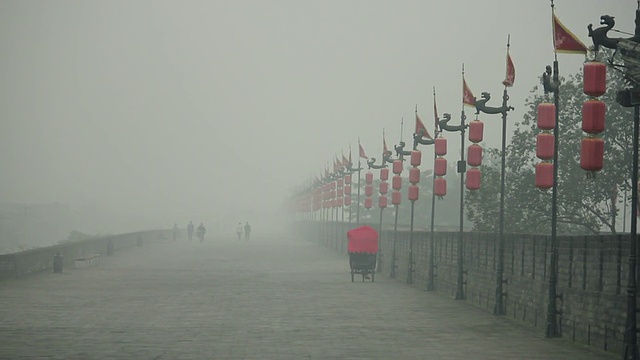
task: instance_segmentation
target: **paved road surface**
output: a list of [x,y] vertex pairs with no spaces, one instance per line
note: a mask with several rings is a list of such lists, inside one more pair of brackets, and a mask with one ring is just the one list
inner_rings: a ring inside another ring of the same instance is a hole
[[0,359],[457,359],[618,359],[611,355],[578,347],[565,340],[545,340],[538,331],[506,318],[498,318],[441,294],[433,294],[380,276],[375,283],[351,282],[346,258],[316,244],[282,237],[261,238],[254,233],[254,239],[247,243],[234,240],[233,236],[210,238],[201,243],[185,240],[137,248],[102,259],[100,266],[84,269],[66,269],[63,274],[39,274],[22,279],[0,282]]

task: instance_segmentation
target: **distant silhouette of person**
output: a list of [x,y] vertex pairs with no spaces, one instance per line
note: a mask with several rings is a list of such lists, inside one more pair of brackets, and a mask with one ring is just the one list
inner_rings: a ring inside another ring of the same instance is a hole
[[178,229],[177,224],[174,224],[174,226],[172,230],[172,233],[173,241],[176,241],[178,233]]
[[205,226],[204,228],[203,223],[201,223],[197,229],[197,235],[200,240],[200,242],[203,242],[204,238],[204,235],[206,231]]
[[241,238],[243,231],[243,227],[240,221],[237,226],[236,231],[238,238],[238,240],[241,240]]
[[194,226],[192,222],[193,221],[190,221],[187,227],[188,236],[188,240],[192,240],[192,238],[194,230]]
[[244,228],[245,240],[249,240],[251,231],[251,227],[247,221],[246,224],[245,223]]

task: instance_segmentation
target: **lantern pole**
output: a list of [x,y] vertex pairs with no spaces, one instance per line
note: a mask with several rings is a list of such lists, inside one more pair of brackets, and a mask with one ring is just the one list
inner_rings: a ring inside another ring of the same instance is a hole
[[[435,248],[434,244],[435,240],[434,236],[435,212],[435,181],[436,177],[435,172],[435,161],[437,158],[436,152],[434,150],[434,169],[432,185],[432,197],[431,208],[430,231],[430,248],[428,270],[428,274],[426,290],[429,291],[435,291],[435,258],[434,254]],[[437,134],[433,136],[437,136]]]
[[398,213],[398,205],[394,205],[395,209],[394,233],[393,245],[392,246],[392,262],[390,276],[392,279],[396,278],[397,261],[396,254],[397,233]]
[[[382,273],[382,262],[383,256],[382,252],[382,248],[381,246],[379,247],[378,256],[377,267],[376,272],[380,273],[381,271]],[[380,208],[379,221],[379,241],[381,244],[382,236],[382,228],[383,212],[384,208],[382,207],[378,207]]]

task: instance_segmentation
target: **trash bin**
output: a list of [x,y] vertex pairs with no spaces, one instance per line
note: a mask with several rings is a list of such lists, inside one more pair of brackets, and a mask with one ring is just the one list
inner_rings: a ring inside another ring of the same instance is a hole
[[59,254],[61,253],[56,253],[56,254],[53,259],[53,272],[56,273],[62,273],[63,269],[63,257]]

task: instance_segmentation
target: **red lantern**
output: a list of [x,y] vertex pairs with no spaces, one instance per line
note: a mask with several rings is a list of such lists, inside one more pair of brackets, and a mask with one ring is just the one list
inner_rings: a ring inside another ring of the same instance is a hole
[[581,143],[580,162],[581,168],[587,171],[592,171],[592,172],[601,170],[603,168],[604,146],[604,140],[597,138],[584,138]]
[[584,64],[583,67],[583,73],[584,77],[583,90],[585,94],[593,97],[597,97],[603,95],[606,91],[606,64],[599,62],[592,61]]
[[340,197],[336,199],[336,206],[339,207],[343,206],[343,199],[344,198]]
[[373,195],[373,186],[369,184],[368,183],[365,187],[365,196],[369,197]]
[[446,179],[442,178],[436,178],[434,182],[434,194],[435,196],[442,197],[446,195],[446,190],[447,188],[446,183]]
[[351,193],[351,185],[346,185],[344,188],[344,194],[346,195],[350,195]]
[[349,206],[351,203],[351,196],[348,195],[344,197],[344,204],[345,206]]
[[536,156],[540,159],[545,160],[552,159],[554,154],[554,135],[549,133],[539,133],[537,136],[536,152]]
[[582,131],[592,134],[596,134],[601,132],[605,130],[605,114],[606,106],[604,102],[599,100],[589,100],[583,103],[582,112]]
[[470,166],[476,167],[481,165],[482,161],[482,150],[483,150],[481,146],[476,144],[473,144],[468,147],[468,161],[467,161]]
[[344,189],[342,188],[338,188],[337,191],[337,197],[339,198],[343,197],[343,193]]
[[466,182],[466,188],[470,190],[477,190],[480,188],[481,180],[481,171],[477,168],[472,168],[467,171]]
[[401,203],[401,192],[399,191],[394,191],[392,194],[392,204],[395,205],[400,205]]
[[389,183],[385,182],[381,182],[379,186],[379,190],[380,194],[386,194],[388,193]]
[[382,168],[384,169],[380,169],[380,180],[384,181],[388,180],[389,176],[389,169],[387,168]]
[[411,153],[411,157],[410,164],[415,167],[420,165],[421,163],[421,151],[415,150],[414,149]]
[[550,130],[554,128],[556,124],[555,114],[556,108],[554,104],[550,103],[540,103],[537,107],[537,124],[539,129],[546,130]]
[[401,174],[403,169],[403,164],[401,160],[395,160],[393,163],[393,173],[397,175]]
[[482,122],[478,120],[475,120],[469,123],[469,141],[473,143],[478,143],[482,141],[483,139],[483,130],[484,126],[483,122]]
[[447,167],[447,160],[444,158],[440,157],[435,159],[434,170],[434,171],[435,176],[442,176],[446,175]]
[[337,180],[337,186],[338,188],[343,187],[343,178],[342,180],[341,178]]
[[401,176],[397,175],[392,178],[392,187],[394,190],[398,190],[401,189],[402,185],[402,180]]
[[438,156],[442,156],[446,155],[447,151],[447,141],[445,138],[439,137],[441,138],[436,138],[434,143],[435,149],[435,154]]
[[419,194],[419,187],[415,185],[410,185],[408,188],[408,198],[410,201],[414,201],[418,200]]
[[365,183],[368,184],[372,184],[373,182],[373,173],[370,172],[370,171],[365,174]]
[[366,198],[364,202],[364,207],[367,209],[371,209],[373,204],[372,199],[373,198]]
[[347,175],[345,175],[344,179],[344,183],[347,184],[351,184],[351,175],[349,174]]
[[553,187],[553,175],[554,167],[552,163],[544,162],[535,165],[535,186],[540,189],[548,189]]
[[419,182],[420,180],[420,172],[419,168],[415,167],[414,167],[410,169],[409,174],[409,182],[413,184],[415,184]]
[[378,207],[379,206],[381,208],[386,208],[388,203],[388,200],[386,196],[383,195],[379,197]]

